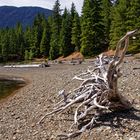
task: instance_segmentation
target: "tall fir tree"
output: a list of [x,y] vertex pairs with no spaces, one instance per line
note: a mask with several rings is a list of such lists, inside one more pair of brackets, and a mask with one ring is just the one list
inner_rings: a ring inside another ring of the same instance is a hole
[[52,32],[51,36],[50,47],[49,56],[51,60],[56,59],[59,55],[59,41],[60,37],[61,23],[61,13],[59,0],[56,0],[55,4],[53,8],[52,23],[51,34]]
[[40,55],[40,45],[42,37],[43,31],[44,26],[43,28],[45,21],[46,23],[46,19],[44,14],[39,14],[41,13],[37,14],[37,15],[34,20],[33,25],[33,30],[35,37],[34,35],[35,39],[34,37],[35,44],[34,42],[35,47],[34,45],[35,49],[35,53],[33,50],[34,55],[37,57],[41,56]]
[[75,51],[80,51],[81,41],[80,42],[81,36],[81,31],[80,18],[77,12],[76,12],[74,16],[73,22],[72,25],[72,35],[71,42],[75,47]]
[[71,13],[71,19],[73,22],[74,18],[76,12],[76,8],[74,3],[72,1],[70,13]]
[[48,57],[49,56],[50,44],[50,27],[48,22],[47,20],[45,24],[44,22],[45,25],[44,26],[43,33],[40,45],[40,50],[41,56],[47,56]]
[[27,26],[24,32],[24,36],[25,46],[24,45],[25,50],[29,50],[30,46],[31,38],[31,27],[29,26]]
[[6,28],[3,33],[3,35],[1,41],[1,51],[3,59],[4,62],[8,60],[8,56],[10,53],[9,39],[9,30],[10,29]]
[[[127,17],[126,23],[126,27],[127,31],[128,31],[140,28],[140,0],[132,0],[134,1],[130,1],[130,5],[127,9],[126,17]],[[128,52],[133,53],[135,53],[140,52],[140,39],[139,35],[137,35],[135,40],[131,39],[130,40],[130,45],[128,49]]]
[[8,33],[9,31],[9,50],[10,54],[17,54],[19,50],[20,44],[19,45],[17,41],[17,37],[16,30],[14,29],[9,29]]
[[71,16],[67,9],[65,8],[62,21],[62,25],[60,35],[60,54],[64,56],[65,57],[74,51],[74,50],[71,44]]
[[25,52],[24,47],[25,41],[24,43],[23,29],[21,23],[17,23],[17,25],[15,29],[16,35],[16,44],[17,48],[14,50],[17,51],[18,54],[23,60],[24,56],[24,50]]
[[127,9],[130,5],[130,1],[126,0],[119,0],[115,2],[117,3],[113,6],[112,10],[111,14],[112,12],[111,16],[113,17],[111,22],[110,37],[110,47],[111,49],[115,49],[116,47],[116,45],[118,41],[121,37],[122,36],[127,32],[126,26],[127,16],[126,18]]
[[[33,27],[31,31],[30,40],[30,45],[29,52],[32,52],[32,57],[36,57],[40,54],[39,53],[38,47],[39,47],[38,44],[39,46],[38,41],[38,31],[37,27]],[[41,48],[39,48],[39,49],[40,49]],[[30,58],[31,58],[31,57],[30,56]]]
[[101,6],[101,1],[97,0],[84,0],[84,4],[82,9],[82,13],[81,30],[82,31],[81,38],[81,51],[83,55],[88,56],[92,56],[96,55],[104,50],[105,50],[104,46],[105,42],[104,39],[105,39],[104,35],[104,31],[103,18],[101,14],[102,11]]
[[105,29],[105,34],[104,32],[105,36],[105,43],[107,49],[109,46],[109,37],[111,22],[111,15],[110,17],[111,12],[112,4],[111,0],[102,0],[102,11],[103,21]]

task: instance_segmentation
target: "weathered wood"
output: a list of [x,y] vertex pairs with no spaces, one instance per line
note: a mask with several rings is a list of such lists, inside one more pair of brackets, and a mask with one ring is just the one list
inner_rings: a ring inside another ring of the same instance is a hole
[[[70,127],[70,131],[74,125],[78,126],[81,122],[83,122],[86,117],[88,117],[88,114],[92,111],[93,115],[88,124],[83,125],[83,127],[79,130],[74,130],[67,134],[63,134],[59,136],[66,138],[71,138],[77,136],[88,128],[93,126],[95,123],[97,118],[101,115],[103,111],[110,110],[114,110],[127,109],[131,107],[131,104],[119,93],[117,83],[118,79],[121,75],[119,67],[123,60],[129,44],[129,37],[132,36],[138,32],[138,30],[133,30],[135,31],[128,32],[124,37],[120,39],[116,47],[116,51],[114,57],[112,58],[107,57],[102,54],[97,58],[96,63],[96,67],[88,67],[87,71],[84,73],[78,75],[73,78],[77,80],[82,81],[81,85],[77,88],[67,93],[63,90],[59,92],[59,95],[63,97],[63,98],[57,105],[52,112],[46,114],[39,120],[38,124],[40,123],[49,115],[60,113],[75,104],[77,104],[74,116],[74,124],[73,122],[71,129]],[[123,49],[122,51],[123,44],[125,44]]]

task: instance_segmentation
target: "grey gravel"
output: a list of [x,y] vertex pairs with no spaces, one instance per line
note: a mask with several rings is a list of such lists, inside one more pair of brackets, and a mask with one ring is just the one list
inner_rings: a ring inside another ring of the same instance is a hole
[[[56,116],[51,116],[47,118],[39,125],[36,124],[43,115],[47,112],[51,111],[54,104],[58,101],[57,94],[60,89],[75,75],[86,69],[90,64],[85,64],[76,65],[56,64],[46,68],[6,68],[0,67],[0,75],[18,76],[24,78],[28,83],[26,86],[13,93],[8,97],[0,101],[0,139],[3,140],[46,140],[51,140],[60,139],[55,136],[68,130],[72,122],[71,120],[73,116],[68,113],[74,111],[71,109],[59,115],[57,113]],[[99,122],[99,124],[89,132],[88,130],[81,135],[73,139],[78,140],[118,140],[118,139],[122,140],[126,138],[130,139],[133,138],[138,139],[138,135],[140,132],[140,69],[135,69],[136,67],[140,67],[140,62],[132,59],[128,59],[127,62],[122,64],[122,69],[123,75],[120,79],[118,84],[119,86],[120,92],[132,102],[133,101],[134,108],[139,110],[132,113],[123,113],[118,117],[120,122],[120,126],[112,126],[110,122],[108,121]],[[78,85],[75,81],[66,86],[66,90],[71,90]],[[113,117],[113,119],[109,116],[112,121],[116,121]]]

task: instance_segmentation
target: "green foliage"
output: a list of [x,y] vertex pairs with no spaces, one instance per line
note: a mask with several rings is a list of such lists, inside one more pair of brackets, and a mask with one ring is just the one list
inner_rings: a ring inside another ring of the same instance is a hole
[[73,2],[72,1],[70,13],[71,13],[71,19],[73,22],[74,18],[74,17],[77,12],[76,13],[76,8]]
[[80,38],[81,40],[81,30],[80,19],[78,13],[76,12],[74,16],[72,27],[72,36],[71,40],[73,40],[71,42],[74,46],[75,44],[75,51],[80,51],[80,47],[81,43]]
[[71,22],[72,24],[71,20],[71,16],[69,12],[68,12],[66,8],[65,8],[63,16],[62,25],[60,35],[60,54],[64,56],[65,57],[67,56],[74,51],[74,49],[71,43]]
[[56,0],[55,4],[53,8],[52,23],[51,34],[50,47],[49,56],[51,60],[56,59],[59,55],[59,46],[60,48],[59,44],[61,25],[61,16],[60,12],[61,13],[59,0]]
[[105,28],[104,34],[105,36],[105,44],[107,48],[109,45],[109,37],[111,22],[111,15],[110,17],[111,12],[111,8],[112,4],[110,0],[102,0],[102,12],[103,20],[103,24]]
[[[133,1],[127,0],[118,0],[116,4],[113,6],[112,11],[112,17],[113,17],[111,22],[110,39],[110,48],[115,49],[117,43],[120,38],[128,31],[136,29],[140,27],[140,1],[138,0],[131,0]],[[140,44],[140,38],[138,37],[134,40],[130,39],[130,47],[128,49],[128,53],[135,53],[140,51],[138,48],[139,48]]]
[[111,28],[110,33],[110,47],[111,49],[115,49],[116,47],[116,45],[119,39],[127,32],[126,25],[127,18],[126,16],[127,12],[127,8],[131,5],[130,4],[128,0],[119,0],[117,4],[113,6],[112,10],[112,14],[111,17],[113,17],[112,20]]
[[[134,1],[130,1],[130,6],[126,9],[128,9],[127,11],[126,18],[127,16],[126,24],[126,28],[129,32],[129,30],[133,30],[139,28],[140,28],[140,1],[138,0],[132,0]],[[140,37],[138,36],[137,35],[135,40],[131,40],[130,45],[128,52],[133,53],[140,52]]]
[[24,60],[25,58],[25,60],[29,60],[29,54],[28,50],[25,50]]
[[[138,0],[84,0],[84,4],[82,10],[82,14],[80,18],[77,12],[74,3],[72,3],[70,11],[65,9],[63,15],[61,12],[59,0],[56,0],[53,9],[53,15],[46,19],[44,15],[40,14],[36,15],[32,26],[29,26],[23,29],[20,23],[17,23],[16,28],[8,28],[0,29],[0,62],[16,60],[30,60],[36,57],[40,58],[45,56],[53,60],[62,55],[65,57],[75,51],[81,51],[84,56],[89,58],[90,56],[94,56],[100,53],[108,48],[108,44],[111,49],[115,49],[117,43],[120,38],[128,31],[140,28],[140,1]],[[135,40],[130,37],[130,45],[128,49],[127,53],[135,53],[140,52],[140,37],[137,35]]]
[[103,18],[101,14],[102,9],[101,6],[101,2],[97,0],[85,0],[84,3],[82,11],[81,32],[82,30],[81,39],[81,51],[83,55],[88,56],[93,56],[99,53],[104,50],[105,39],[104,35],[104,31]]
[[42,37],[40,45],[40,54],[43,56],[49,56],[50,44],[50,27],[48,22],[46,20],[46,23],[45,23]]
[[29,60],[32,60],[34,56],[34,54],[32,50],[30,50],[29,53]]

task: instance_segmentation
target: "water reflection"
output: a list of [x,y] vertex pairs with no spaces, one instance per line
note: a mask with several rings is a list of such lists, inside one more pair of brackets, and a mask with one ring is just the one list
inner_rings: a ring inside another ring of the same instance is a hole
[[3,98],[7,97],[9,95],[14,91],[24,86],[25,86],[25,81],[14,78],[10,79],[0,78],[0,99]]

